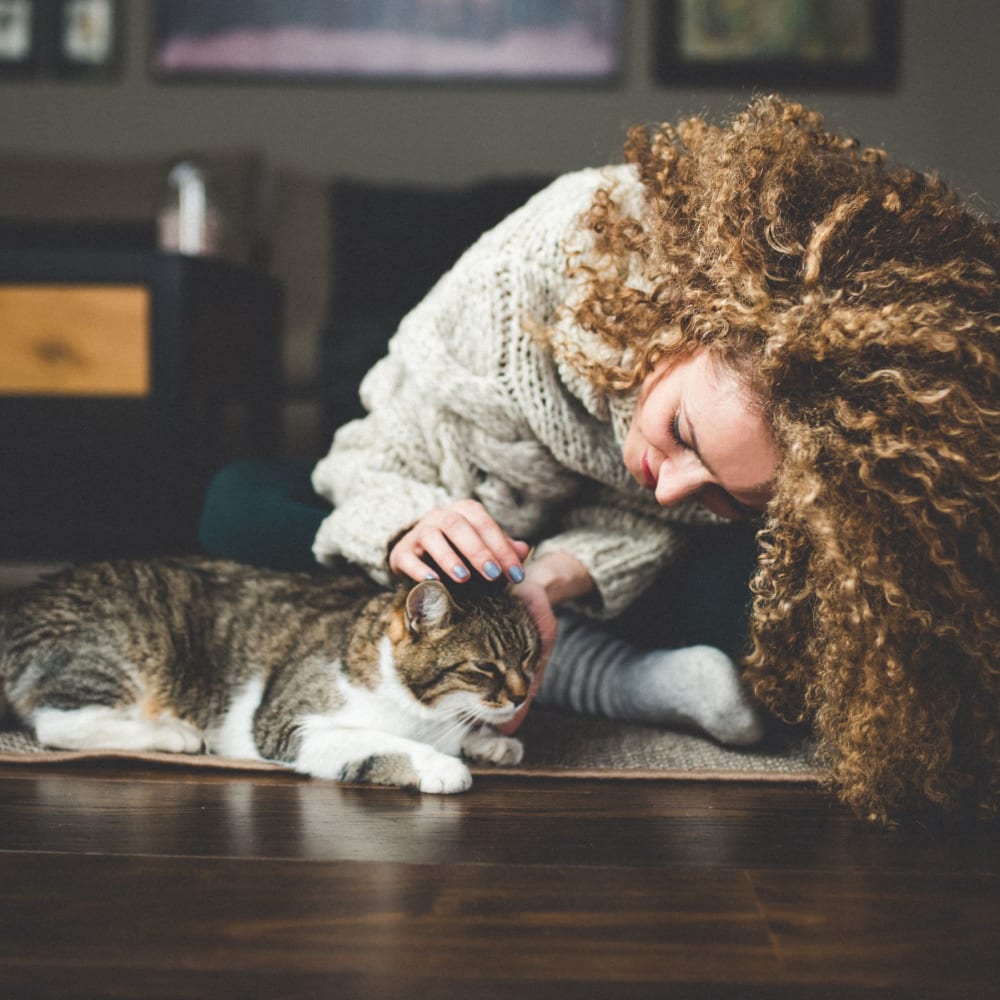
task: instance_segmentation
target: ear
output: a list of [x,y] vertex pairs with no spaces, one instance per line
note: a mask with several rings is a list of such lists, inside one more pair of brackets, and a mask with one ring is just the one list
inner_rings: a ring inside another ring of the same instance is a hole
[[407,595],[405,606],[407,627],[411,633],[417,634],[430,628],[446,626],[450,620],[453,604],[450,596],[445,586],[435,579],[418,583]]

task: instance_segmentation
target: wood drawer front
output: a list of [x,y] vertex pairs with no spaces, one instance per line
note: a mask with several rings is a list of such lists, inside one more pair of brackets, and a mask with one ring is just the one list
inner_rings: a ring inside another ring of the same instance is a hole
[[150,293],[146,287],[130,285],[7,285],[0,286],[0,395],[114,396],[139,397],[148,395],[150,388]]

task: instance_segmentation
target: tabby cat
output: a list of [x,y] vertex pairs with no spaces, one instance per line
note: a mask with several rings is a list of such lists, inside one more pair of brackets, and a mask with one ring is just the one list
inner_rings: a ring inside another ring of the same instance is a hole
[[459,755],[474,761],[513,765],[522,759],[522,744],[493,727],[510,719],[525,698],[541,651],[538,635],[524,605],[505,584],[446,585],[434,579],[385,591],[351,568],[320,574],[277,573],[223,561],[194,558],[102,562],[74,568],[4,596],[0,605],[0,669],[7,705],[44,745],[69,749],[114,749],[192,753],[204,750],[226,756],[280,762],[300,772],[328,779],[386,784],[442,794],[469,788],[471,775]]

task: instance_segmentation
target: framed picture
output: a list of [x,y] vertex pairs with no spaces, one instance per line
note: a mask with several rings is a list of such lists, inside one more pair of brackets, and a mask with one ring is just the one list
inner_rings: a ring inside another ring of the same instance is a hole
[[657,0],[655,71],[657,80],[667,84],[815,88],[887,89],[895,84],[898,68],[900,0]]
[[0,78],[30,76],[36,70],[38,51],[37,39],[38,31],[35,4],[33,0],[0,0]]
[[621,70],[624,5],[617,0],[321,0],[276,0],[248,3],[237,0],[154,0],[150,70],[159,79],[209,78],[330,80],[337,79],[446,81],[458,80],[606,82],[617,76]]
[[54,21],[55,42],[54,59],[56,72],[61,76],[104,78],[113,76],[119,71],[121,62],[123,12],[119,0],[58,0]]

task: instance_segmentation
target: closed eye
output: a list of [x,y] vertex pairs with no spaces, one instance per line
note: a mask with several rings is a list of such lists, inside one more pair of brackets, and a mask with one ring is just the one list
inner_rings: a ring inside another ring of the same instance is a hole
[[501,678],[504,673],[496,663],[486,661],[480,662],[475,665],[476,670],[492,678],[497,679]]
[[685,440],[681,435],[680,428],[680,411],[678,410],[674,415],[670,425],[670,433],[675,443],[682,448],[686,450],[692,450],[692,445]]

